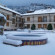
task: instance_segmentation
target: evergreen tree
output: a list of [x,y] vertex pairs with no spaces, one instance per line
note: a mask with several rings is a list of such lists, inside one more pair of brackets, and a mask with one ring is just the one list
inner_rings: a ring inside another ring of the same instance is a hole
[[32,24],[31,29],[31,30],[35,30],[36,28],[35,24]]
[[52,24],[49,24],[47,28],[49,30],[53,30]]

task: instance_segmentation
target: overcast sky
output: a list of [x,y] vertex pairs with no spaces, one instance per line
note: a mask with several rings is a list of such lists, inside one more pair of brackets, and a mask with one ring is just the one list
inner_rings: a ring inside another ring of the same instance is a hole
[[14,6],[18,5],[16,6],[21,5],[26,5],[32,3],[41,3],[48,4],[55,5],[55,0],[0,0],[0,3],[6,5],[16,5]]

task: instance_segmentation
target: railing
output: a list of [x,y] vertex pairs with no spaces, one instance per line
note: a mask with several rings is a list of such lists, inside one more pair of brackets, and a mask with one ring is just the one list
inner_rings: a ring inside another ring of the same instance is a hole
[[49,21],[45,22],[41,22],[35,21],[25,21],[25,23],[55,23],[54,21],[50,22]]
[[25,21],[17,20],[17,23],[25,23]]
[[12,19],[8,19],[7,21],[12,21]]

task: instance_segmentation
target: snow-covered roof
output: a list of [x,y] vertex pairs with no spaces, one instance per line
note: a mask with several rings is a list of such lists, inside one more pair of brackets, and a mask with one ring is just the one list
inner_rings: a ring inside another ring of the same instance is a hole
[[41,14],[46,14],[51,13],[49,14],[54,13],[55,13],[55,9],[54,8],[50,9],[45,9],[37,10],[31,13],[26,13],[21,15],[33,15],[38,14],[36,15]]
[[5,7],[1,5],[0,4],[0,8],[7,10],[11,12],[13,12],[17,14],[21,14],[20,13],[13,10],[9,8]]
[[4,18],[6,21],[6,17],[2,14],[0,12],[0,17],[4,17]]

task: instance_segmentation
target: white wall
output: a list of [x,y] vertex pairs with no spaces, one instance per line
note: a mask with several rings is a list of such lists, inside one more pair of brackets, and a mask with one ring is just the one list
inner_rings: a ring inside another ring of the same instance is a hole
[[[33,22],[33,17],[34,17],[34,23],[36,25],[36,28],[38,28],[38,24],[42,24],[43,27],[43,24],[47,24],[48,25],[50,22],[52,24],[52,25],[54,29],[54,24],[55,24],[54,20],[54,16],[55,14],[49,14],[51,15],[47,14],[42,14],[40,15],[35,15],[23,16],[23,17],[25,20],[25,25],[30,24],[30,27],[33,23],[32,21],[31,23],[32,20]],[[42,16],[47,16],[47,22],[38,22],[38,17],[40,16],[44,17]],[[30,23],[29,21],[28,23],[27,21],[27,17],[30,17]],[[51,22],[48,21],[50,21],[50,20],[51,17]],[[49,18],[49,16],[50,16],[50,17]]]

